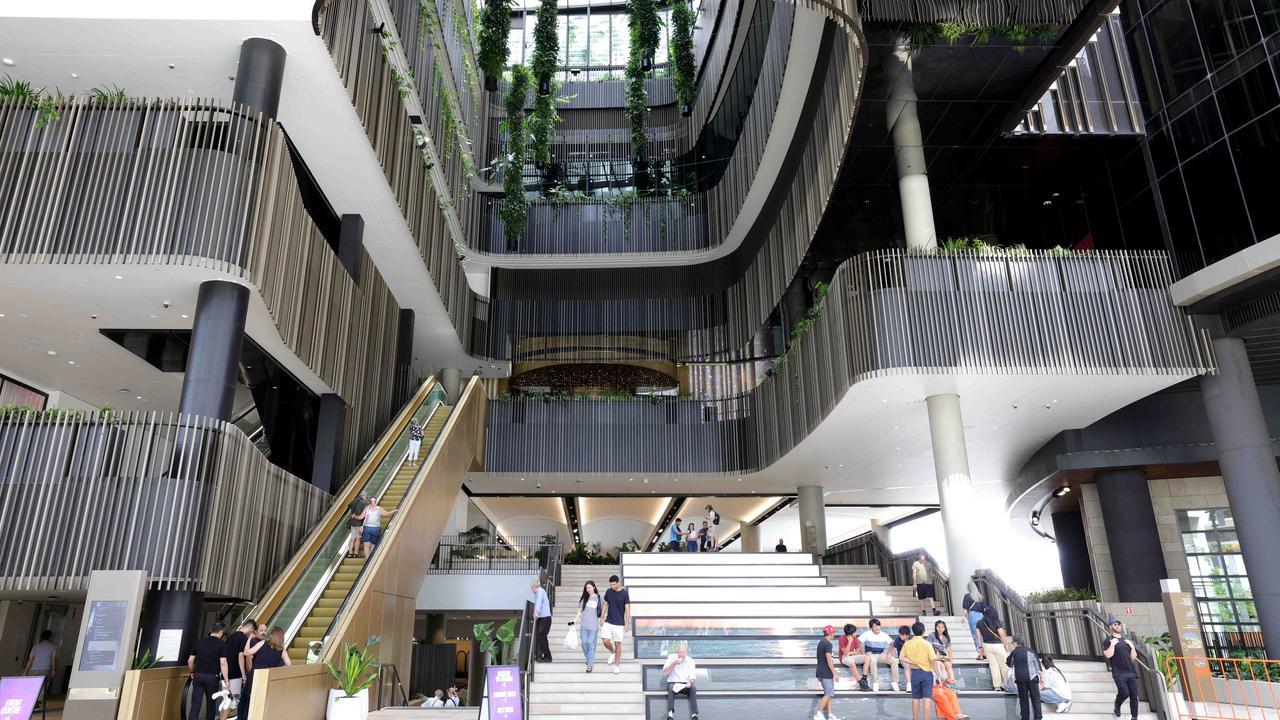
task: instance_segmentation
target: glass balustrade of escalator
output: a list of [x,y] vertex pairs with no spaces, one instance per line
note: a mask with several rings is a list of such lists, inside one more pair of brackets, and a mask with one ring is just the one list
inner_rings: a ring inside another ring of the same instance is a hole
[[[294,662],[315,662],[314,652],[308,654],[306,644],[296,651],[294,641],[314,610],[321,612],[318,606],[327,587],[340,578],[348,590],[353,587],[364,565],[363,559],[349,558],[350,544],[350,529],[344,513],[342,519],[329,529],[328,535],[271,618],[269,626],[286,628],[286,643]],[[371,473],[360,490],[368,496],[382,499],[404,464],[409,445],[410,424],[406,423],[388,450]],[[441,386],[435,385],[414,412],[413,417],[424,430],[433,425],[442,425],[452,407],[444,405],[446,394]],[[425,460],[440,432],[426,432],[419,457]],[[333,604],[326,616],[331,621],[340,611],[345,595],[338,604],[326,599],[326,603]],[[405,468],[406,473],[416,473],[416,468]],[[325,623],[325,634],[318,637],[326,637],[329,623]],[[397,504],[402,495],[395,498]]]

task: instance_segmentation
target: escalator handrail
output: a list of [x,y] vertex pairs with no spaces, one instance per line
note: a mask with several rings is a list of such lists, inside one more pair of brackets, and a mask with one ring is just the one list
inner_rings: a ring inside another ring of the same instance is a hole
[[[347,536],[317,584],[300,608],[296,617],[292,619],[285,633],[285,648],[289,647],[312,611],[351,549],[352,539],[348,531]],[[437,400],[422,423],[423,427],[427,426],[436,413],[444,404],[442,400]],[[407,455],[401,455],[389,476],[393,478],[398,475],[407,459]],[[384,499],[391,484],[389,481],[377,498],[380,502]],[[340,525],[334,528],[333,532],[344,532],[344,527]]]
[[[462,413],[458,412],[468,400],[474,392],[484,392],[479,383],[480,377],[473,377],[462,391],[456,403],[451,406],[451,414],[434,438],[432,443],[404,494],[405,501],[412,497],[419,490],[428,469],[432,467],[434,459],[438,456],[442,447],[442,440],[446,439]],[[350,606],[352,598],[358,597],[367,590],[364,586],[367,581],[369,568],[380,555],[375,551],[361,567],[350,589],[322,637],[322,647],[316,657],[318,662],[325,659],[330,640]],[[393,517],[379,546],[383,547],[391,543],[391,536],[403,521]],[[403,499],[397,509],[405,507]]]
[[305,540],[258,601],[246,613],[245,617],[263,618],[273,616],[301,578],[310,561],[323,546],[335,525],[342,521],[346,510],[358,491],[363,488],[386,454],[390,452],[396,441],[420,406],[425,403],[436,383],[433,377],[425,380],[414,395],[404,406],[376,443],[364,457],[352,478],[334,498],[330,509],[316,524]]

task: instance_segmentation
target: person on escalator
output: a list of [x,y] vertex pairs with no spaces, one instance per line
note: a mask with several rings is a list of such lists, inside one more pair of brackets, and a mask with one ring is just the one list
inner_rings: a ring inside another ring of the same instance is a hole
[[364,546],[364,557],[369,558],[380,542],[382,534],[382,527],[381,520],[384,515],[389,517],[394,515],[399,509],[389,510],[379,505],[376,498],[370,496],[369,503],[359,516],[363,529],[362,538]]
[[352,501],[348,507],[349,518],[348,522],[350,534],[350,546],[347,558],[359,557],[362,553],[362,526],[361,515],[369,503],[369,497],[367,493],[362,491]]
[[421,446],[424,436],[423,428],[416,420],[411,421],[409,431],[409,444],[407,456],[409,464],[416,465],[418,462]]

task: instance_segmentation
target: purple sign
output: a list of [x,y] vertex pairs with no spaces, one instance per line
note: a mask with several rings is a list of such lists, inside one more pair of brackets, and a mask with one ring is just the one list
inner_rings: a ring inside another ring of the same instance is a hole
[[0,678],[0,720],[29,720],[34,709],[45,678],[38,676],[29,677],[6,677]]
[[522,720],[522,708],[520,674],[519,668],[515,666],[488,666],[487,671],[487,690],[488,720]]

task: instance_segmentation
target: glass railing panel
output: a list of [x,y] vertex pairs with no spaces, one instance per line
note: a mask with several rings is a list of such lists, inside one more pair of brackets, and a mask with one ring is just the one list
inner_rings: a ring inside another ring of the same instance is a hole
[[[339,522],[329,533],[321,547],[312,558],[296,584],[290,590],[271,621],[271,625],[294,630],[309,610],[313,597],[321,587],[342,550],[349,536],[347,523]],[[376,466],[362,487],[362,491],[371,496],[379,495],[389,484],[408,448],[408,424],[399,432],[390,448]],[[420,424],[424,424],[433,411],[445,400],[445,394],[441,386],[435,385],[412,415]]]
[[[793,664],[711,665],[703,664],[698,666],[697,685],[701,692],[772,691],[817,691],[821,689],[811,662],[806,660]],[[988,690],[992,689],[990,668],[984,663],[955,665],[958,690]],[[649,691],[665,691],[665,682],[660,665],[645,665],[643,673],[644,690]],[[892,669],[881,664],[877,669],[878,680],[883,687],[889,687],[892,680]],[[855,687],[848,673],[843,673],[836,689],[852,691]]]

